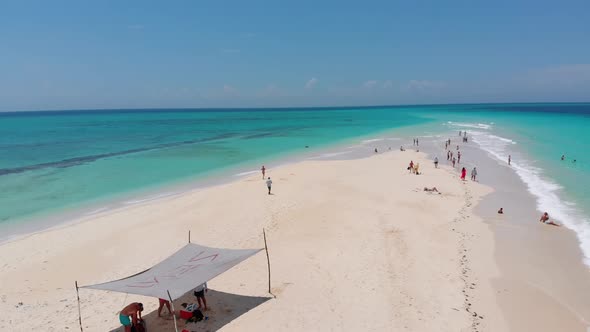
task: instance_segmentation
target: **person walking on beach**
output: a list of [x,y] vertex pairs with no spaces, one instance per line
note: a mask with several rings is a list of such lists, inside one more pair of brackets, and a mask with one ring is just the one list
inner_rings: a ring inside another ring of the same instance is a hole
[[465,181],[466,173],[466,169],[464,166],[461,171],[461,180]]
[[408,168],[411,174],[414,170],[414,164],[412,160],[411,160]]
[[455,167],[456,159],[454,156],[452,159],[452,166]]
[[262,179],[265,179],[265,175],[266,169],[264,165],[263,165],[261,169],[262,175]]
[[266,182],[266,183],[268,190],[268,195],[272,194],[271,193],[271,191],[272,181],[270,177],[269,176]]
[[438,158],[436,157],[435,156],[434,161],[435,168],[438,168]]
[[461,156],[461,152],[459,150],[457,153],[457,163],[460,163]]
[[120,322],[124,327],[125,332],[131,332],[133,326],[138,324],[142,320],[141,313],[144,309],[142,303],[135,302],[128,305],[121,310],[119,316]]
[[450,160],[450,153],[451,153],[449,149],[447,152],[447,160]]
[[511,165],[511,155],[509,155],[508,158],[508,165]]
[[[209,291],[208,290],[206,282],[195,288],[193,293],[196,298],[197,296],[198,306],[199,308],[205,311],[208,310],[207,305],[207,303],[205,297],[205,292]],[[270,186],[269,188],[269,195],[270,193]]]
[[471,172],[471,180],[476,181],[477,172],[476,167],[474,167]]

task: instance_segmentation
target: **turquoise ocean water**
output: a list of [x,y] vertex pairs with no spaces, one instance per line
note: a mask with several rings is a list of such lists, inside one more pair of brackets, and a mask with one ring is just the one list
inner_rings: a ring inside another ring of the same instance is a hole
[[[551,208],[554,216],[576,230],[590,250],[590,196],[588,190],[590,183],[590,104],[483,104],[479,105],[444,105],[366,108],[194,110],[128,110],[0,113],[0,226],[26,223],[30,219],[91,205],[102,201],[201,178],[240,168],[247,169],[287,156],[388,130],[401,136],[415,136],[466,130],[478,145],[500,161],[513,154],[515,170],[531,190],[536,192],[539,204]],[[562,154],[566,155],[566,161],[559,160]]]

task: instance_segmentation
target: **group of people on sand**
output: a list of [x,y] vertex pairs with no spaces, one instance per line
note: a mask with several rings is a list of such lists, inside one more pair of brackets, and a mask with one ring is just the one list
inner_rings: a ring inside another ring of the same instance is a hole
[[[208,310],[207,303],[205,297],[205,292],[207,292],[207,284],[203,283],[195,288],[193,293],[197,300],[197,304],[190,304],[184,303],[180,306],[184,307],[179,312],[178,317],[182,319],[198,321],[209,318],[203,315],[202,312]],[[143,304],[139,302],[133,302],[122,309],[119,314],[119,319],[124,328],[124,332],[139,331],[145,330],[142,315],[144,308]],[[158,317],[161,317],[163,308],[166,307],[168,311],[168,315],[174,315],[175,313],[171,308],[170,301],[165,299],[159,298]]]
[[[459,145],[456,146],[456,150],[457,156],[454,156],[454,152],[450,149],[451,143],[451,139],[445,140],[445,149],[447,152],[447,159],[452,165],[454,167],[461,162],[462,153],[461,153]],[[471,171],[471,180],[476,181],[477,175],[477,170],[475,166]],[[461,179],[464,180],[466,179],[467,171],[466,167],[462,167],[461,172]],[[458,135],[462,136],[466,138],[467,132],[460,131]],[[435,157],[435,167],[437,167],[438,162],[438,158]]]

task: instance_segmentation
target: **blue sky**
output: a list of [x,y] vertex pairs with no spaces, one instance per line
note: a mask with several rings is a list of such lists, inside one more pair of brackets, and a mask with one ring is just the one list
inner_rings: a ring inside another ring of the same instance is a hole
[[266,107],[486,102],[551,101],[590,101],[590,1],[458,1],[448,0],[418,1],[188,1],[0,1],[0,111],[51,109],[194,107]]

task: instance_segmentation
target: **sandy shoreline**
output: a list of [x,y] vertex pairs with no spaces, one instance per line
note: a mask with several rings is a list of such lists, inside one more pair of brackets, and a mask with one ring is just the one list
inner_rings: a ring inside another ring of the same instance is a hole
[[[73,283],[87,284],[123,277],[145,269],[181,247],[186,241],[186,233],[191,228],[194,241],[205,245],[234,248],[261,247],[261,228],[268,230],[273,270],[273,289],[277,299],[266,300],[265,256],[258,255],[211,282],[213,308],[209,314],[211,318],[199,330],[325,330],[393,330],[438,331],[506,330],[505,324],[494,296],[490,279],[498,274],[493,257],[493,233],[472,212],[473,207],[489,189],[476,183],[463,183],[449,170],[435,169],[423,155],[408,151],[385,153],[358,160],[334,161],[307,161],[274,169],[269,173],[275,182],[275,195],[265,195],[263,182],[257,175],[183,195],[131,207],[93,218],[83,223],[41,233],[0,246],[0,254],[3,264],[0,280],[4,289],[0,305],[3,312],[0,329],[18,331],[34,328],[50,331],[77,330],[77,313]],[[135,296],[84,290],[80,292],[85,331],[108,331],[118,328],[116,314],[126,302],[143,301],[149,313],[158,305],[156,300]],[[147,317],[152,331],[171,327],[171,321],[156,319],[152,314]],[[422,176],[409,175],[405,169],[408,159],[421,162]],[[420,189],[433,185],[443,191],[442,195],[427,194]],[[28,319],[33,311],[38,319]]]
[[[474,144],[460,144],[463,155],[461,166],[465,166],[469,169],[476,165],[479,170],[479,181],[495,189],[477,207],[475,211],[490,227],[494,235],[495,259],[500,271],[500,276],[494,279],[492,284],[503,315],[511,329],[517,331],[527,330],[542,331],[586,331],[590,326],[590,302],[585,294],[590,293],[590,270],[583,262],[583,255],[575,232],[565,227],[555,227],[542,224],[538,222],[541,213],[538,209],[536,200],[528,190],[520,177],[509,167],[500,163]],[[431,156],[444,154],[443,149],[436,143],[428,142],[424,148]],[[505,214],[499,216],[496,212],[500,207],[504,208]],[[446,160],[443,159],[443,164],[448,164]]]

